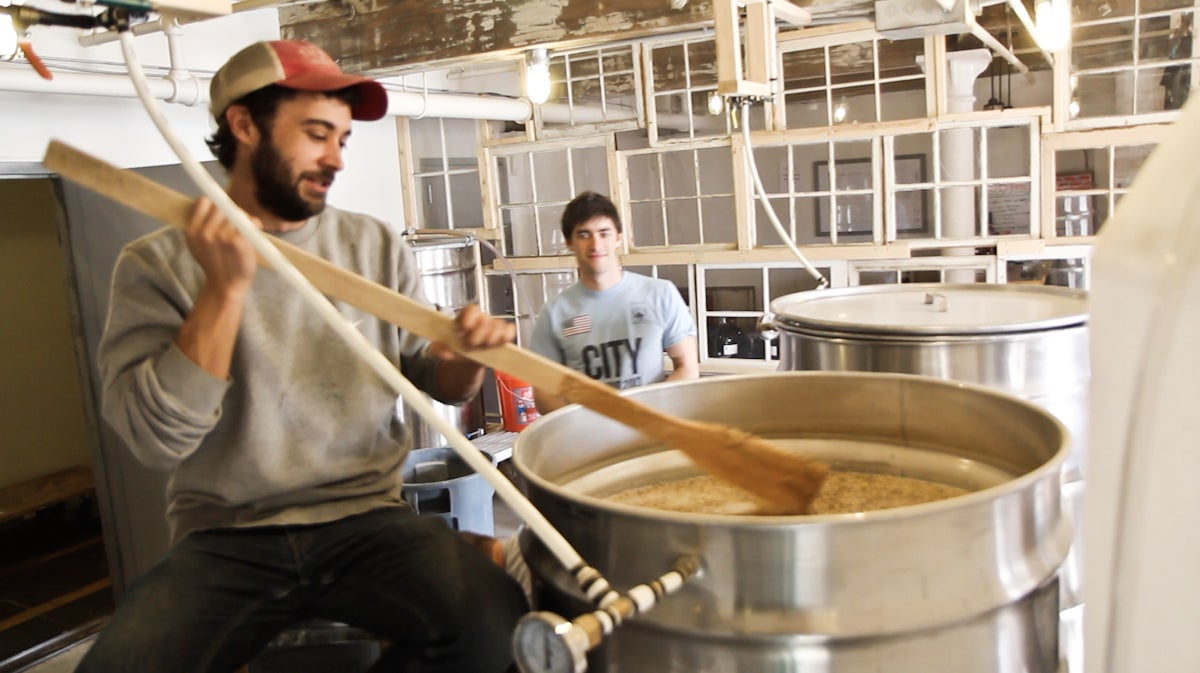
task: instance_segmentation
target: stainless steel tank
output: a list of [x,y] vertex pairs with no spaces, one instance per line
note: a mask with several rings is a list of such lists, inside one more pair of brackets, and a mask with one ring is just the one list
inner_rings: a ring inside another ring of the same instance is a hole
[[[405,239],[413,249],[420,269],[423,289],[426,296],[438,309],[452,314],[467,305],[478,302],[476,241],[473,236],[452,232],[411,231],[405,233]],[[435,411],[464,435],[472,437],[482,433],[485,427],[482,397],[477,395],[460,406],[447,405],[432,401]],[[400,401],[398,407],[401,418],[407,422],[413,434],[413,448],[439,447],[448,445],[448,440],[406,404]]]
[[[622,393],[679,416],[736,426],[822,459],[838,468],[924,478],[970,489],[967,495],[920,505],[852,514],[774,517],[689,514],[641,508],[605,500],[606,494],[654,482],[694,477],[697,469],[677,451],[663,449],[622,425],[580,407],[570,407],[542,419],[520,433],[513,460],[532,501],[580,552],[620,590],[660,576],[680,554],[697,554],[701,573],[649,612],[619,627],[591,658],[590,670],[617,673],[759,673],[765,671],[1045,673],[1058,670],[1058,569],[1070,545],[1071,525],[1061,508],[1060,480],[1069,448],[1064,425],[1039,406],[992,389],[909,375],[831,372],[784,372],[764,375],[718,377],[638,388]],[[549,609],[582,610],[586,604],[567,578],[528,538],[523,540]]]
[[935,284],[931,283],[851,287],[837,290],[800,292],[772,301],[773,324],[780,334],[780,370],[866,371],[908,373],[985,385],[1020,396],[1052,412],[1070,430],[1074,449],[1067,459],[1063,490],[1068,512],[1075,518],[1076,542],[1061,571],[1064,648],[1075,666],[1081,666],[1083,583],[1081,568],[1083,469],[1086,458],[1090,374],[1086,292],[1044,285],[988,284]]
[[771,302],[772,324],[780,333],[780,371],[865,371],[909,373],[990,386],[1023,397],[1051,411],[1070,429],[1077,448],[1067,465],[1073,476],[1079,473],[1084,456],[1089,375],[1086,292],[1049,286],[939,283],[866,286],[802,292],[781,297]]

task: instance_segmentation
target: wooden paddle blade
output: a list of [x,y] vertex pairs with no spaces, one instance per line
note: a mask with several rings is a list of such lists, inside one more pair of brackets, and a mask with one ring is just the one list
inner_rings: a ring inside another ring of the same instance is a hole
[[702,469],[745,490],[757,500],[764,514],[806,514],[830,470],[828,466],[798,453],[780,448],[766,440],[733,427],[709,423],[687,422],[687,432],[672,438],[671,447],[683,452]]

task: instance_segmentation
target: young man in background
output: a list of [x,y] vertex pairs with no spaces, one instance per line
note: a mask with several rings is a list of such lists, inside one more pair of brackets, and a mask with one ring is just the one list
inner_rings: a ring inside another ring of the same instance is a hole
[[[545,304],[537,318],[530,348],[538,353],[619,389],[664,381],[698,378],[699,372],[695,322],[673,283],[624,271],[619,258],[624,234],[619,214],[611,199],[593,192],[582,192],[566,206],[561,219],[562,233],[578,264],[579,281]],[[549,392],[535,389],[535,404],[543,415],[567,404],[564,399]],[[674,365],[669,373],[664,366],[664,352]]]

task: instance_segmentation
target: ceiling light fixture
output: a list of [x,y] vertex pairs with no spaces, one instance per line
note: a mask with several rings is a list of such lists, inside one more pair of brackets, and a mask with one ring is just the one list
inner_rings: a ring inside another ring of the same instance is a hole
[[846,119],[848,111],[847,106],[845,102],[840,102],[834,107],[833,114],[833,120],[835,124],[841,123]]
[[715,91],[708,92],[707,101],[707,111],[712,116],[719,116],[724,111],[724,102],[722,97]]
[[14,56],[17,50],[18,38],[11,16],[8,13],[0,12],[0,58],[8,59]]
[[543,48],[536,48],[531,50],[525,73],[525,90],[526,96],[534,105],[541,105],[548,100],[551,88],[549,66],[549,58],[547,50]]
[[1035,0],[1036,41],[1041,48],[1053,53],[1065,47],[1069,40],[1071,29],[1070,21],[1071,17],[1070,3],[1066,0]]

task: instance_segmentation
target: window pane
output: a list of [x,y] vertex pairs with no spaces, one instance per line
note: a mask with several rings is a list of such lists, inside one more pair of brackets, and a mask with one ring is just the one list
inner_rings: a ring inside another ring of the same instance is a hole
[[855,82],[874,81],[874,60],[873,43],[869,41],[856,43],[831,46],[829,50],[829,70],[832,84],[841,84]]
[[895,40],[878,40],[877,45],[880,74],[880,78],[892,78],[904,76],[911,76],[923,79],[923,72],[917,61],[917,56],[924,54],[924,41],[921,39]]
[[511,256],[535,256],[539,253],[534,222],[534,211],[532,207],[525,206],[501,208],[501,221],[505,231],[507,247]]
[[527,152],[512,155],[497,157],[496,161],[499,184],[499,199],[501,204],[531,203],[533,199],[532,184],[530,177],[531,168],[529,164],[530,156]]
[[[596,79],[573,80],[570,85],[571,97],[571,103],[576,109],[589,107],[599,110],[602,105],[600,86],[600,81]],[[594,117],[582,115],[577,112],[576,118],[577,123],[585,119],[590,119]]]
[[633,71],[634,67],[633,47],[624,47],[610,50],[601,50],[602,57],[601,58],[605,77],[620,73],[628,73]]
[[653,82],[655,90],[663,92],[682,90],[685,86],[684,49],[681,45],[655,47],[652,51],[651,61]]
[[[788,173],[787,155],[789,147],[785,146],[761,146],[753,149],[754,158],[765,190],[770,194],[788,193],[789,189],[790,177]],[[702,167],[707,167],[709,159],[703,159]],[[706,184],[706,177],[702,170],[702,185]],[[706,192],[710,191],[705,187]]]
[[665,197],[695,196],[697,192],[697,179],[694,153],[689,151],[663,153],[661,156],[663,164],[665,192]]
[[795,199],[795,243],[813,243],[822,242],[826,243],[830,241],[831,197],[827,196],[819,197],[803,197]]
[[539,235],[539,255],[560,255],[569,253],[561,230],[561,218],[564,205],[555,205],[553,206],[542,206],[537,208]]
[[[788,235],[794,237],[792,223],[798,219],[800,215],[794,209],[803,207],[807,208],[808,216],[804,221],[810,233],[812,228],[812,212],[813,206],[810,200],[784,198],[770,198],[769,202]],[[760,199],[755,199],[755,224],[757,247],[780,246],[785,244],[772,225]],[[806,205],[802,206],[795,204],[804,200]]]
[[1006,183],[989,185],[987,190],[988,206],[988,235],[1014,235],[1030,233],[1031,200],[1029,183]]
[[896,82],[885,82],[880,84],[880,121],[888,121],[926,117],[925,82],[923,78]]
[[896,157],[924,157],[922,171],[896,171],[896,184],[912,184],[916,182],[931,181],[934,175],[933,167],[929,163],[927,158],[933,156],[933,133],[927,133],[912,134],[896,136],[894,140],[894,153]]
[[666,201],[666,214],[669,232],[668,239],[668,244],[673,245],[701,244],[699,222],[698,203],[696,199],[676,199]]
[[1002,127],[985,129],[988,161],[986,176],[990,178],[1001,178],[1030,176],[1030,127]]
[[448,157],[457,158],[449,163],[451,167],[477,164],[476,158],[479,144],[477,123],[473,120],[463,119],[442,119],[442,126],[445,138],[446,153]]
[[1080,103],[1080,117],[1090,117],[1129,114],[1133,113],[1133,98],[1131,91],[1132,71],[1079,76],[1076,91],[1076,97]]
[[1181,31],[1172,31],[1172,22],[1178,20],[1168,16],[1159,16],[1143,19],[1140,23],[1140,33],[1138,43],[1139,62],[1145,63],[1170,59],[1182,59],[1191,57],[1190,35],[1186,35]]
[[575,194],[585,191],[594,191],[601,194],[610,195],[610,189],[608,177],[607,152],[604,147],[575,148],[571,152],[575,186]]
[[1094,234],[1096,230],[1095,222],[1096,212],[1094,205],[1096,198],[1088,195],[1068,195],[1059,195],[1056,199],[1056,232],[1058,236],[1088,236]]
[[482,201],[478,172],[452,174],[448,176],[452,202],[453,224],[454,228],[475,228],[483,226],[481,205]]
[[660,201],[645,203],[631,203],[631,212],[632,222],[625,224],[626,231],[632,233],[632,242],[636,247],[657,246],[665,245],[667,243],[664,233]]
[[1116,22],[1087,26],[1078,26],[1074,28],[1071,52],[1072,66],[1076,69],[1102,68],[1123,65],[1131,65],[1134,53],[1132,21]]
[[976,197],[976,188],[969,186],[943,187],[939,191],[941,206],[941,237],[946,238],[953,238],[970,237],[979,235],[979,209]]
[[673,135],[687,135],[690,131],[690,124],[688,104],[688,97],[680,93],[675,94],[655,95],[655,107],[656,123],[660,137],[669,137]]
[[[696,151],[700,174],[700,192],[704,195],[733,194],[732,154],[727,147],[701,149]],[[757,162],[760,152],[755,150]]]
[[785,90],[807,89],[826,86],[824,66],[824,49],[819,48],[787,52],[781,55]]
[[410,136],[415,159],[435,158],[439,160],[437,164],[422,170],[441,170],[440,161],[443,155],[441,132],[441,120],[435,118],[409,119]]
[[423,228],[435,228],[440,229],[449,227],[445,190],[445,176],[440,175],[417,178],[417,190],[421,205],[419,226]]
[[857,122],[866,123],[877,121],[875,105],[875,95],[873,86],[856,86],[842,89],[838,89],[833,92],[834,106],[830,124],[845,124]]
[[689,57],[690,83],[693,88],[706,87],[716,87],[717,81],[715,41],[691,42],[687,48]]
[[976,150],[979,146],[980,133],[981,129],[957,128],[938,131],[940,180],[958,182],[980,179]]
[[1167,79],[1166,68],[1162,67],[1135,70],[1136,91],[1135,112],[1141,114],[1163,111],[1165,90],[1163,86]]
[[830,110],[824,89],[785,95],[785,100],[787,104],[787,124],[789,128],[804,128],[828,125]]
[[1123,146],[1114,148],[1114,188],[1128,188],[1132,183],[1136,175],[1154,148],[1153,144],[1139,146]]
[[701,199],[701,205],[703,217],[704,239],[706,243],[736,243],[737,239],[735,215],[735,204],[731,196]]
[[[829,146],[824,143],[805,145],[797,145],[793,147],[793,159],[795,192],[810,192],[819,190],[816,184],[816,174],[819,165],[827,165],[829,160]],[[822,189],[829,189],[827,185]]]
[[[1058,176],[1073,175],[1087,172],[1090,176],[1092,168],[1098,158],[1094,154],[1095,150],[1079,150],[1059,150],[1055,152],[1055,161]],[[1086,188],[1090,188],[1093,183],[1089,180]],[[1075,186],[1071,188],[1081,188]]]
[[1086,289],[1085,277],[1086,271],[1085,260],[1080,258],[1073,259],[1051,260],[1045,281],[1047,285],[1080,289]]
[[[637,119],[639,114],[637,107],[637,94],[633,90],[632,83],[623,93],[621,88],[607,87],[606,92],[606,113],[608,121],[619,121],[633,119]],[[611,80],[606,79],[606,87]]]
[[861,271],[859,274],[859,286],[873,285],[896,284],[899,280],[899,273],[895,271],[881,270],[873,270],[869,271]]
[[600,61],[597,52],[588,52],[570,55],[569,60],[570,72],[570,76],[572,80],[592,78],[597,78],[600,73]]
[[640,154],[630,156],[627,163],[629,174],[629,186],[631,200],[657,199],[661,197],[660,172],[658,160],[659,155],[653,154]]
[[[798,268],[773,268],[768,270],[769,294],[768,300],[773,300],[799,292],[811,290],[817,288],[817,281],[806,269]],[[818,271],[828,278],[828,269],[818,266]]]
[[564,169],[567,159],[565,150],[545,152],[538,152],[533,155],[537,197],[539,201],[568,200],[572,198],[567,171]]
[[549,63],[550,80],[549,95],[548,93],[547,103],[554,104],[568,104],[567,67],[565,58],[560,56],[552,56]]
[[918,189],[896,192],[894,198],[897,237],[902,238],[921,238],[933,236],[934,219],[932,189]]

